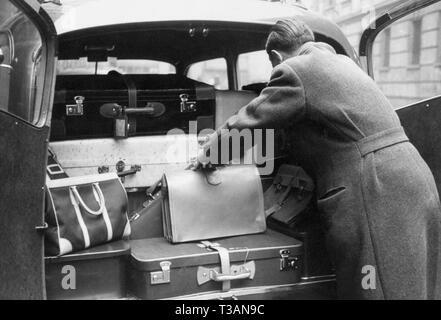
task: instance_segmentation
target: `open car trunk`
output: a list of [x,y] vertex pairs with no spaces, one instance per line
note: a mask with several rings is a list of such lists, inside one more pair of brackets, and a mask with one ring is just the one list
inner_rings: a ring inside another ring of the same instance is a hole
[[[151,236],[144,239],[116,242],[63,256],[46,258],[46,278],[48,297],[52,299],[119,298],[134,298],[153,299],[174,298],[215,299],[220,297],[261,298],[334,298],[335,283],[332,269],[326,257],[322,236],[315,219],[307,220],[295,230],[275,224],[276,231],[268,230],[266,234],[227,239],[218,241],[231,250],[231,263],[240,267],[242,263],[253,262],[256,268],[252,278],[232,282],[232,289],[224,292],[221,285],[210,279],[202,284],[198,284],[197,276],[201,268],[214,269],[219,263],[219,258],[215,252],[200,248],[198,242],[184,245],[172,245],[162,238],[156,238],[163,233],[161,219],[152,218],[145,221],[145,228],[158,229]],[[124,82],[105,81],[107,76],[63,76],[58,78],[50,146],[58,161],[69,176],[81,176],[111,171],[123,173],[135,167],[139,168],[130,174],[121,178],[128,194],[129,204],[129,217],[135,217],[147,204],[147,188],[154,184],[165,173],[169,174],[186,168],[191,157],[196,155],[199,131],[220,125],[232,114],[255,97],[256,93],[244,91],[221,91],[193,81],[172,75],[162,76],[134,76],[136,86],[146,86],[138,91],[138,105],[148,103],[149,99],[166,105],[166,112],[158,118],[136,117],[141,129],[138,135],[117,139],[112,136],[117,119],[102,119],[98,111],[102,104],[115,101],[123,105],[129,103],[130,90]],[[83,116],[65,116],[71,97],[83,95]],[[72,265],[76,273],[76,290],[64,290],[60,286],[69,270],[62,270],[67,264]],[[181,111],[180,94],[189,94],[198,110],[190,112]],[[298,259],[295,268],[281,269],[284,259]],[[272,180],[272,176],[261,177],[265,188]],[[284,160],[283,152],[279,149],[277,163]],[[173,124],[180,130],[166,134]],[[234,253],[234,247],[247,247],[239,253]],[[163,263],[171,262],[170,270],[163,269]],[[282,255],[283,250],[290,251],[286,258]],[[194,127],[187,127],[188,121],[193,121]],[[160,281],[168,273],[168,281]],[[248,249],[256,253],[248,256]]]
[[[60,60],[74,61],[85,56],[90,62],[99,63],[113,56],[123,59],[158,59],[176,66],[176,74],[120,74],[114,70],[105,73],[96,71],[89,74],[59,74],[56,82],[50,146],[58,161],[69,176],[79,176],[107,172],[119,172],[129,198],[129,217],[135,217],[148,205],[146,192],[164,173],[171,174],[188,166],[190,158],[196,155],[198,144],[198,134],[207,129],[216,129],[242,107],[255,98],[264,85],[250,86],[248,90],[238,90],[238,71],[235,61],[240,53],[262,50],[271,22],[245,23],[218,21],[174,21],[104,26],[60,34]],[[212,299],[236,297],[240,299],[327,299],[335,297],[335,278],[326,253],[323,237],[313,211],[310,218],[293,228],[270,222],[270,229],[266,234],[219,240],[231,253],[232,263],[240,274],[243,263],[255,262],[255,278],[231,280],[231,290],[225,290],[219,281],[212,280],[198,284],[198,272],[203,268],[219,271],[221,262],[215,252],[198,247],[198,242],[175,247],[158,237],[161,232],[155,232],[155,237],[113,243],[60,257],[46,257],[46,280],[48,297],[52,299],[105,298],[171,298]],[[227,66],[228,90],[219,90],[210,85],[189,79],[185,74],[193,63],[221,57],[225,57]],[[297,10],[316,32],[317,40],[329,43],[340,53],[345,54],[356,60],[353,50],[336,25]],[[284,135],[276,135],[274,166],[275,174],[279,165],[285,162]],[[73,272],[62,268],[68,264],[76,269],[76,290],[64,290],[61,285]],[[155,106],[162,105],[164,112],[155,116],[144,114],[130,115],[128,111],[151,107],[153,102]],[[272,182],[272,175],[261,177],[264,189]],[[161,229],[161,219],[146,220]],[[126,107],[126,114],[111,112]],[[242,244],[247,244],[245,249],[234,251]]]
[[[158,75],[124,75],[115,70],[101,75],[97,72],[89,74],[59,74],[55,86],[49,147],[68,176],[82,176],[107,172],[118,172],[128,194],[130,217],[134,216],[146,206],[147,188],[154,184],[164,172],[171,173],[185,168],[198,147],[198,133],[206,129],[216,129],[243,106],[257,96],[256,92],[238,90],[238,71],[234,60],[241,53],[261,50],[271,24],[277,20],[229,22],[224,19],[213,21],[160,21],[104,25],[82,24],[84,30],[71,30],[68,22],[60,25],[69,28],[60,34],[59,60],[74,60],[85,57],[89,62],[98,63],[113,57],[132,59],[158,59],[174,65],[177,74]],[[177,298],[212,299],[237,297],[241,299],[254,298],[270,299],[275,298],[303,299],[314,298],[334,298],[335,282],[333,272],[325,253],[323,239],[315,219],[311,218],[293,229],[274,224],[266,234],[238,239],[225,239],[218,241],[231,250],[234,264],[241,273],[242,263],[256,262],[255,279],[235,279],[229,292],[213,279],[203,284],[197,284],[198,269],[203,268],[215,269],[220,267],[217,255],[206,248],[199,248],[197,243],[185,245],[178,250],[159,238],[119,241],[62,256],[45,258],[45,281],[48,299],[140,298]],[[192,63],[224,56],[227,61],[228,90],[215,90],[212,86],[189,79],[184,75]],[[347,40],[337,26],[302,9],[293,7],[293,15],[301,15],[315,31],[318,41],[328,42],[340,53],[357,59]],[[276,142],[275,169],[285,161],[283,147],[285,142],[282,136]],[[265,188],[273,177],[267,176],[261,178]],[[81,9],[76,12],[80,21],[91,12],[81,13]],[[248,244],[246,249],[233,250],[242,243]],[[185,292],[185,288],[192,286],[194,290]],[[249,247],[253,250],[247,261]],[[162,254],[170,249],[170,255]],[[180,286],[174,291],[172,285]]]

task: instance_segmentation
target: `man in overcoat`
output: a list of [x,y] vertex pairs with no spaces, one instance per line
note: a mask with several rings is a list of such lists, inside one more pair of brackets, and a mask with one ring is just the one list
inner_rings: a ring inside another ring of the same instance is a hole
[[[347,299],[441,299],[441,267],[440,242],[441,213],[439,197],[432,173],[418,152],[409,141],[391,104],[370,77],[365,73],[348,57],[336,53],[332,47],[324,43],[314,42],[314,34],[305,24],[297,20],[282,20],[274,26],[267,40],[266,49],[274,68],[268,85],[259,96],[231,117],[204,145],[205,150],[216,143],[221,129],[285,128],[290,133],[292,146],[292,162],[302,166],[316,181],[317,206],[325,233],[328,250],[336,270],[338,298]],[[207,160],[202,152],[198,158],[200,164]]]

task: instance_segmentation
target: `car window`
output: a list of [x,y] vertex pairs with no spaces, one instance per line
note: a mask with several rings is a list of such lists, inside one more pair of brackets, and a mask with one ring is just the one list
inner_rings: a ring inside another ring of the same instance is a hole
[[239,84],[239,88],[251,84],[268,82],[270,78],[272,67],[267,54],[265,50],[256,51],[240,54],[238,58]]
[[107,61],[99,62],[89,62],[86,57],[75,60],[59,60],[57,66],[57,74],[62,75],[72,75],[76,74],[80,75],[93,74],[107,74],[109,71],[114,70],[124,74],[176,74],[176,68],[172,64],[165,62],[153,60],[127,59],[118,59],[110,56]]
[[188,77],[194,80],[200,81],[214,86],[217,89],[223,90],[228,89],[228,85],[227,66],[225,58],[216,58],[218,59],[213,59],[195,63],[191,65],[187,73]]
[[376,37],[373,48],[373,64],[374,78],[395,108],[414,103],[441,94],[441,3],[436,3],[398,20],[384,30]]
[[32,123],[36,123],[39,119],[40,113],[43,80],[44,74],[44,65],[42,41],[39,31],[32,21],[23,14],[13,5],[7,1],[2,1],[0,4],[0,109],[4,110],[21,118]]

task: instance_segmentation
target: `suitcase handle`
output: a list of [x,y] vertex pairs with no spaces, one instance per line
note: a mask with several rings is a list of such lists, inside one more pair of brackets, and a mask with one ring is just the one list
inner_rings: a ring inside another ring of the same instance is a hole
[[230,274],[224,274],[219,271],[219,267],[212,268],[208,268],[200,266],[197,271],[197,276],[198,286],[210,281],[221,282],[248,279],[254,279],[256,269],[254,261],[250,261],[246,263],[241,265],[232,265],[230,269]]
[[216,282],[221,282],[237,280],[246,279],[250,279],[251,277],[251,271],[234,275],[224,274],[220,273],[213,269],[210,275],[211,279]]

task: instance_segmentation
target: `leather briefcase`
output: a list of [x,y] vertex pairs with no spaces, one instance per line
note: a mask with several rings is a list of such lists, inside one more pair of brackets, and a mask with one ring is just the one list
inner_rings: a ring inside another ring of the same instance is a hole
[[258,233],[266,231],[266,223],[264,209],[262,186],[257,168],[252,165],[231,165],[214,169],[192,170],[185,170],[171,174],[164,175],[162,180],[164,237],[173,243],[177,243]]
[[290,225],[296,222],[296,220],[303,211],[308,208],[312,198],[314,187],[314,182],[302,168],[297,166],[284,164],[280,166],[278,172],[273,181],[272,185],[266,190],[264,194],[265,212],[266,216],[286,225]]
[[47,181],[47,197],[46,220],[48,227],[45,233],[45,253],[49,256],[57,256],[84,249],[100,244],[129,237],[130,233],[130,225],[127,214],[128,199],[124,188],[116,173],[67,178]]

